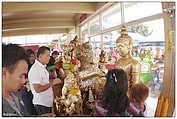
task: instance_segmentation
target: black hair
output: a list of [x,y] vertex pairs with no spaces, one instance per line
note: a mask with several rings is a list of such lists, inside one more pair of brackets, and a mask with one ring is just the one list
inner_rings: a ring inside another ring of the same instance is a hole
[[27,48],[26,53],[28,57],[32,54],[36,55],[35,54],[34,51],[32,49],[28,49]]
[[10,72],[14,72],[13,71],[17,63],[21,60],[25,60],[27,63],[27,60],[28,58],[24,48],[21,47],[16,44],[6,44],[8,45],[2,44],[2,67],[7,67]]
[[59,55],[59,52],[58,51],[54,51],[53,50],[52,55]]
[[46,50],[50,51],[50,48],[49,48],[45,46],[41,46],[38,50],[37,54],[37,58],[39,58],[39,55],[44,53]]
[[129,100],[127,95],[128,87],[128,82],[127,73],[123,71],[125,70],[119,69],[111,69],[113,70],[109,70],[106,79],[107,77],[107,80],[104,89],[104,98],[102,102],[104,108],[108,110],[107,115],[109,115],[110,116],[116,114],[114,113],[118,113],[120,114],[124,113],[126,109],[129,105]]
[[27,48],[26,53],[28,57],[28,72],[33,64],[30,63],[29,59],[30,55],[34,55],[35,57],[35,54],[33,50],[32,49],[28,49]]

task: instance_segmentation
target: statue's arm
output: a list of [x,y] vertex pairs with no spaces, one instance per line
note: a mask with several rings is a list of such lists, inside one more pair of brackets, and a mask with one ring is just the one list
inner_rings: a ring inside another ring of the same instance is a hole
[[133,64],[132,67],[132,79],[131,77],[132,81],[132,85],[138,82],[139,82],[140,77],[139,73],[140,75],[140,64],[141,63],[137,62]]

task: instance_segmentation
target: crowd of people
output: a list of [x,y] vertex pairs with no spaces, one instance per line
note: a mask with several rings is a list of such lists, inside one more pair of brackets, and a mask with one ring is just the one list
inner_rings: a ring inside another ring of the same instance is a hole
[[[2,116],[23,116],[38,116],[51,117],[56,116],[52,110],[54,100],[54,96],[52,88],[56,85],[63,82],[55,76],[51,75],[52,73],[46,69],[46,67],[54,64],[55,60],[58,55],[57,51],[52,52],[52,54],[50,57],[50,48],[43,46],[39,48],[36,55],[31,49],[26,51],[21,47],[17,45],[13,44],[6,44],[8,45],[3,44],[2,47],[2,90],[3,94],[2,101],[3,108],[2,109]],[[138,83],[134,84],[131,88],[128,88],[128,80],[127,73],[122,69],[110,69],[106,75],[106,81],[103,94],[103,99],[95,101],[94,116],[109,116],[126,117],[130,117],[145,116],[144,112],[146,108],[145,101],[148,97],[149,91],[148,87],[142,83]]]

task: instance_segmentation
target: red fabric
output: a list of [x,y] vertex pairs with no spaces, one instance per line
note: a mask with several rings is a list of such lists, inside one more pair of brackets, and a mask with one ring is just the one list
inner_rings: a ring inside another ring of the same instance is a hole
[[72,59],[71,62],[71,64],[76,65],[78,64],[78,61],[76,59]]
[[118,68],[115,64],[107,64],[105,65],[108,70],[109,70],[113,69]]
[[35,51],[40,47],[37,45],[32,45],[30,46],[23,46],[25,50],[29,49],[33,49],[31,50]]

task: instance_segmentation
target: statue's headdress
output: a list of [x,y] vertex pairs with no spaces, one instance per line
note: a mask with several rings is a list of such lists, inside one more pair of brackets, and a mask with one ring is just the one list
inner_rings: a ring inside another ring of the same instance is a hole
[[129,41],[129,44],[132,45],[133,44],[133,40],[128,34],[127,28],[124,26],[121,28],[121,35],[116,41],[116,43],[125,42]]

